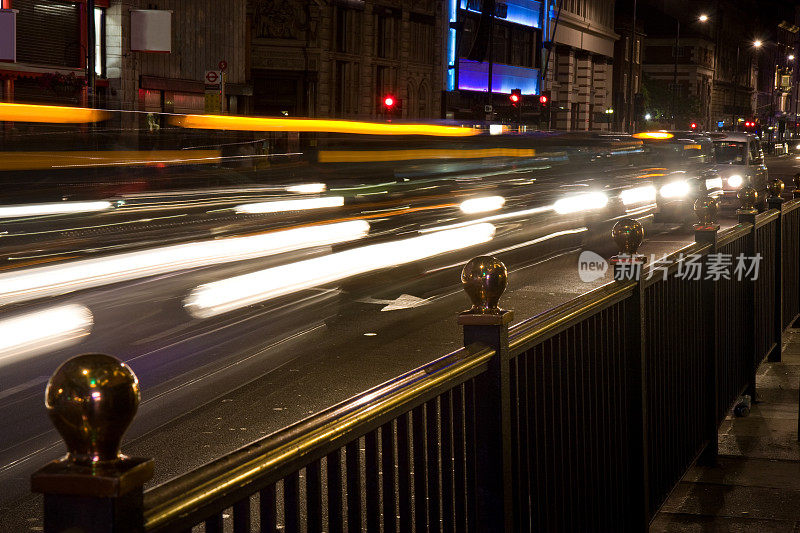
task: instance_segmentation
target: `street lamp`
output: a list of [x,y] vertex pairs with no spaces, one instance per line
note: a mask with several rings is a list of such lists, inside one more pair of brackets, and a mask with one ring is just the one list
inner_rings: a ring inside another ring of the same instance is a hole
[[[677,129],[676,116],[676,96],[677,88],[678,66],[678,51],[680,39],[680,19],[676,16],[675,18],[677,26],[675,42],[674,54],[673,81],[671,95],[671,112],[673,125],[673,129]],[[701,23],[705,23],[709,21],[709,16],[705,14],[698,15],[697,21]]]
[[[737,43],[736,66],[734,80],[734,94],[733,105],[734,109],[733,120],[733,125],[734,129],[736,128],[738,117],[737,99],[738,95],[738,91],[739,67],[740,49],[741,41]],[[763,42],[757,39],[752,42],[752,47],[757,49],[762,47]]]

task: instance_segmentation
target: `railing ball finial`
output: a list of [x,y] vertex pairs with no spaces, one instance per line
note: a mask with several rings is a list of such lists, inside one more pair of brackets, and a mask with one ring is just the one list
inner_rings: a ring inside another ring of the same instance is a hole
[[718,203],[717,199],[709,196],[704,196],[697,199],[694,204],[694,211],[698,220],[698,224],[702,226],[709,226],[715,223],[718,210]]
[[67,361],[58,368],[48,382],[45,403],[50,418],[66,444],[68,451],[67,460],[77,464],[106,464],[114,462],[122,457],[119,450],[123,435],[133,419],[140,400],[140,391],[137,377],[127,365],[114,357],[96,353],[77,356]]
[[501,314],[505,312],[498,307],[499,300],[507,285],[507,269],[503,262],[491,256],[478,256],[467,262],[462,271],[461,278],[463,288],[472,302],[472,306],[466,313],[473,314]]
[[741,205],[741,211],[754,211],[759,198],[758,191],[748,182],[738,191],[737,196]]
[[619,254],[632,256],[635,255],[644,238],[644,230],[642,225],[637,220],[626,218],[616,222],[612,230],[612,237],[617,245]]
[[769,196],[773,198],[779,198],[782,196],[785,186],[783,181],[777,178],[775,178],[769,181],[768,188]]

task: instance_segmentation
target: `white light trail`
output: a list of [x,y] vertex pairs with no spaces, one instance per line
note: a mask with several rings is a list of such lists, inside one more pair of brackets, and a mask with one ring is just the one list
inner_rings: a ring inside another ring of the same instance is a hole
[[78,343],[80,339],[90,333],[93,323],[92,313],[84,306],[76,304],[67,304],[20,315],[0,321],[0,367],[22,358],[70,346]]
[[502,208],[505,203],[505,199],[501,196],[490,196],[486,197],[469,199],[460,203],[460,210],[466,214],[473,214],[494,211]]
[[310,183],[306,184],[303,184],[285,187],[285,191],[289,192],[303,194],[308,194],[325,192],[327,190],[327,186],[323,183]]
[[326,245],[358,239],[365,236],[369,230],[369,224],[361,219],[347,222],[298,228],[252,236],[227,238],[162,247],[22,270],[0,274],[0,305],[62,294],[93,287],[186,269],[262,257],[309,247]]
[[39,204],[25,204],[5,206],[0,206],[0,218],[9,218],[52,215],[97,212],[107,210],[113,207],[111,202],[107,201],[89,201],[85,202],[59,202]]
[[314,209],[334,207],[340,207],[344,205],[344,198],[340,196],[335,196],[331,197],[311,198],[304,199],[272,201],[253,203],[240,205],[235,208],[235,213],[246,214],[259,214],[309,210]]
[[625,190],[620,193],[620,197],[623,204],[627,206],[630,205],[648,203],[652,202],[656,200],[657,192],[655,186],[648,185]]
[[585,193],[561,199],[554,203],[553,208],[558,214],[567,214],[604,208],[608,203],[608,198],[603,192],[592,192],[590,193]]
[[496,229],[492,224],[481,223],[457,229],[443,231],[391,242],[369,245],[324,256],[287,264],[198,286],[187,297],[184,304],[192,315],[199,318],[207,318],[271,299],[364,273],[403,264],[487,242],[493,238]]

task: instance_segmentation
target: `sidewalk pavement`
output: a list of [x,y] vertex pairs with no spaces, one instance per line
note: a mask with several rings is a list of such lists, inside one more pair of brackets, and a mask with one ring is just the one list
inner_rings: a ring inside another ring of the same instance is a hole
[[800,532],[800,444],[797,440],[798,408],[798,388],[800,380],[800,329],[790,329],[783,337],[782,363],[763,363],[757,373],[758,404],[753,404],[749,417],[737,418],[730,415],[723,423],[719,434],[720,456],[717,467],[693,467],[674,490],[651,526],[651,533],[672,532]]

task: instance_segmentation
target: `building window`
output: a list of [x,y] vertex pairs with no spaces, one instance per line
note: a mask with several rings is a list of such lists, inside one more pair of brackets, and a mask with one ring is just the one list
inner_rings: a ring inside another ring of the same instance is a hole
[[640,38],[635,40],[634,51],[634,60],[633,60],[635,64],[639,64],[640,62],[641,42]]
[[356,114],[358,110],[357,90],[359,81],[359,67],[358,63],[343,61],[336,61],[335,68],[335,80],[334,111],[335,115],[339,117]]
[[534,57],[533,32],[525,28],[517,27],[512,27],[511,38],[511,53],[510,64],[518,66],[530,67],[534,67]]
[[335,6],[336,42],[336,51],[339,52],[357,54],[359,51],[361,23],[362,12],[340,6]]
[[628,99],[628,75],[627,73],[623,73],[623,84],[622,88],[623,96],[623,101],[627,103]]
[[79,4],[57,1],[45,2],[30,0],[15,0],[12,5],[19,13],[17,17],[17,60],[22,63],[30,63],[73,68],[80,68],[86,52],[81,41],[81,21]]
[[626,36],[624,39],[624,60],[626,61],[630,61],[630,38]]
[[411,29],[410,54],[412,61],[429,64],[433,64],[435,59],[434,48],[434,42],[435,26],[434,22],[426,17],[420,16],[414,16],[417,14],[412,13],[410,25]]
[[381,58],[392,59],[397,58],[398,44],[399,38],[398,33],[399,19],[389,14],[379,14],[377,17],[376,33],[377,39],[377,56]]

